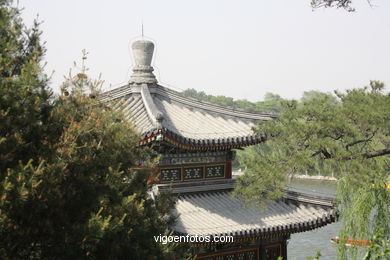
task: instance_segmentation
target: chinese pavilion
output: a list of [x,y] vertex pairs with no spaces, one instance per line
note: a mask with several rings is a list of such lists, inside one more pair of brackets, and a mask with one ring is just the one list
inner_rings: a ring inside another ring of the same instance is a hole
[[265,209],[246,206],[242,200],[232,197],[231,192],[235,185],[235,180],[232,176],[232,161],[235,149],[264,142],[266,136],[254,134],[252,128],[258,120],[272,120],[273,114],[255,113],[200,101],[184,96],[176,91],[160,85],[155,77],[151,63],[155,44],[146,40],[137,40],[132,45],[134,60],[133,73],[127,85],[112,90],[101,95],[102,101],[113,103],[114,109],[121,109],[142,135],[139,144],[151,147],[162,156],[157,167],[159,182],[153,189],[153,196],[157,196],[160,191],[169,190],[179,198],[172,213],[177,217],[177,221],[171,228],[174,234],[181,235],[216,236],[229,235],[234,237],[234,242],[224,243],[198,243],[194,245],[198,259],[276,259],[280,256],[287,260],[287,242],[291,234],[319,228],[335,220],[336,214],[331,199],[309,196],[293,192],[286,192],[284,197],[277,201],[267,201]]

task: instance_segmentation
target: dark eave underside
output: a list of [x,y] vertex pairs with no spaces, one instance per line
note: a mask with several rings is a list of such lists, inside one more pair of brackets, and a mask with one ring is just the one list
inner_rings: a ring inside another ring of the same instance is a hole
[[257,144],[266,141],[266,135],[254,135],[235,137],[230,138],[204,139],[197,139],[187,138],[173,132],[166,128],[164,129],[159,129],[151,131],[142,135],[140,142],[140,145],[149,145],[159,143],[165,143],[182,149],[189,150],[224,150],[235,149],[243,147]]

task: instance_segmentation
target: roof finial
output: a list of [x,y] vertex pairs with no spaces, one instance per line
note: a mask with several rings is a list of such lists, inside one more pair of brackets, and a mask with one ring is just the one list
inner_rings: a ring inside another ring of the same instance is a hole
[[142,38],[144,38],[144,31],[143,20],[141,23],[141,26]]
[[154,49],[154,45],[152,41],[142,39],[135,41],[132,45],[132,49],[134,60],[133,74],[131,76],[129,83],[158,83],[153,72],[154,69],[151,65]]

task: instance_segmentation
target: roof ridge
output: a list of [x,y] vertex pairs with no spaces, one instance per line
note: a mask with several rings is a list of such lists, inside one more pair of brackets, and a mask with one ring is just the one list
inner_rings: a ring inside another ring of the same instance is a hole
[[249,111],[244,109],[227,106],[222,105],[206,101],[204,101],[191,97],[186,96],[183,94],[177,91],[167,87],[165,87],[159,84],[156,84],[156,93],[169,98],[173,98],[174,101],[182,103],[190,106],[194,106],[199,108],[213,112],[220,113],[231,116],[238,116],[243,118],[259,120],[263,120],[269,118],[273,118],[277,117],[277,114],[268,112],[257,112]]
[[145,108],[149,117],[153,123],[154,127],[158,129],[162,128],[162,122],[164,118],[163,114],[156,106],[150,93],[149,88],[147,84],[142,84],[141,87],[141,96],[144,103]]

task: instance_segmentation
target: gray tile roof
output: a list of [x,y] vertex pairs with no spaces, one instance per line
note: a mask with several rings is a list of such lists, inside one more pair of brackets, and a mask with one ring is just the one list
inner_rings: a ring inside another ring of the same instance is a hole
[[246,205],[243,200],[231,197],[231,191],[235,188],[236,180],[232,179],[164,184],[154,185],[152,196],[155,197],[161,192],[168,191],[178,196],[178,200],[172,213],[177,219],[176,224],[171,228],[176,234],[185,235],[232,235],[238,238],[258,237],[281,234],[290,234],[314,229],[335,221],[338,212],[334,209],[334,198],[310,195],[305,194],[293,191],[286,191],[284,197],[277,201],[267,201],[265,209]]
[[133,94],[127,98],[123,98],[116,103],[114,107],[117,109],[122,110],[126,119],[133,122],[139,132],[144,132],[154,127],[148,116],[142,99],[141,95],[137,94]]
[[253,113],[231,107],[227,107],[209,103],[186,97],[175,91],[156,84],[130,84],[102,94],[101,100],[105,102],[113,102],[114,107],[123,111],[129,120],[133,122],[140,133],[143,134],[143,139],[155,136],[160,133],[168,135],[167,140],[173,139],[177,142],[196,147],[207,146],[227,146],[226,149],[232,148],[232,145],[241,146],[249,145],[261,142],[265,139],[265,135],[257,135],[253,133],[252,129],[257,120],[269,120],[276,116],[265,113]]
[[278,232],[283,234],[301,232],[323,226],[334,221],[335,215],[332,207],[310,203],[297,202],[296,200],[292,200],[284,199],[276,201],[267,201],[265,209],[246,206],[243,201],[232,197],[230,191],[213,191],[202,193],[191,193],[180,195],[172,214],[178,216],[176,223],[172,228],[175,233],[183,235],[208,235],[212,236],[221,235],[232,235],[238,238],[252,236],[266,236],[272,234],[276,236]]

